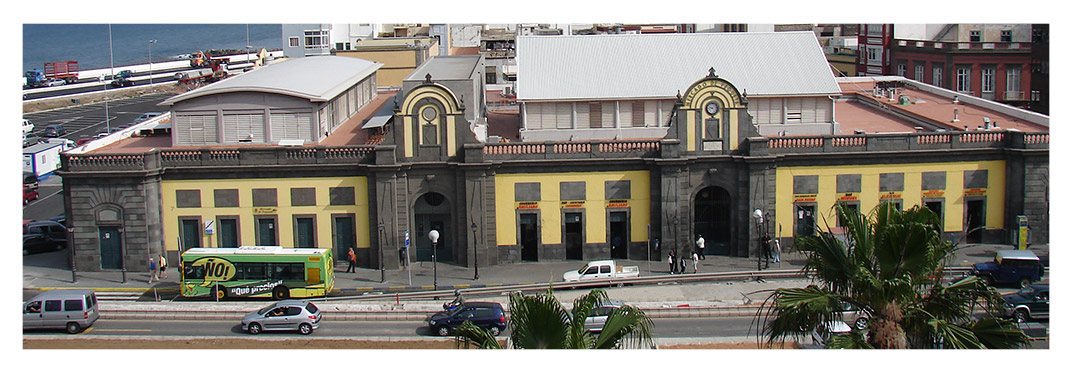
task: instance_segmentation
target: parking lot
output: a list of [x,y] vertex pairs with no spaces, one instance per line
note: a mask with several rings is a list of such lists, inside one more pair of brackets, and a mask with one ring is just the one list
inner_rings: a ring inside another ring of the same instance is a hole
[[166,111],[166,107],[156,105],[174,94],[164,93],[111,101],[107,105],[107,111],[104,103],[97,103],[85,105],[74,105],[67,108],[23,114],[23,118],[30,120],[35,126],[31,133],[43,137],[43,133],[46,126],[52,124],[59,124],[66,128],[67,134],[63,137],[76,142],[84,138],[91,138],[96,134],[127,126],[133,122],[135,118],[146,112],[161,112]]

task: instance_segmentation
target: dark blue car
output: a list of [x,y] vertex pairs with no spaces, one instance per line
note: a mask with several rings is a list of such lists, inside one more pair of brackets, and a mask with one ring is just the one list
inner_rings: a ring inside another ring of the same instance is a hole
[[427,319],[430,330],[441,336],[447,336],[464,322],[469,321],[481,328],[488,330],[494,335],[499,335],[506,327],[506,318],[502,307],[499,303],[491,302],[467,302],[450,311],[443,311],[432,315]]
[[1001,250],[996,253],[996,257],[993,261],[973,264],[973,274],[984,279],[990,285],[1001,283],[1008,284],[1018,284],[1021,289],[1041,280],[1044,274],[1044,266],[1040,263],[1040,258],[1030,251],[1026,250]]

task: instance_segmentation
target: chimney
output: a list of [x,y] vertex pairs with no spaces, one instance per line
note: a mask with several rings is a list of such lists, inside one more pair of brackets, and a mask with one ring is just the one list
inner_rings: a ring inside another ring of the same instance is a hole
[[958,96],[955,95],[953,98],[953,104],[957,105],[958,104],[959,104]]
[[958,122],[959,121],[958,116],[958,108],[955,108],[954,111],[954,117],[952,121],[954,122]]
[[985,116],[984,118],[983,116],[984,128],[985,129],[991,129],[991,127],[990,118]]

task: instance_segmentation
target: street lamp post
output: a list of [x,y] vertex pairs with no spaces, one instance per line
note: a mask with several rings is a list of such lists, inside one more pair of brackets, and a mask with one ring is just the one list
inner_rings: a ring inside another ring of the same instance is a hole
[[473,233],[474,237],[473,247],[474,247],[473,251],[474,255],[473,259],[474,263],[474,276],[473,280],[479,280],[479,272],[478,268],[479,266],[477,258],[477,241],[478,243],[477,234],[477,226],[475,222],[471,222],[471,229]]
[[383,247],[384,225],[381,221],[378,225],[378,230],[379,234],[378,239],[378,261],[381,274],[381,283],[385,283],[385,271],[383,251]]
[[434,264],[434,291],[438,289],[438,279],[437,266],[436,251],[438,240],[440,236],[439,232],[436,230],[432,230],[428,233],[428,237],[432,242],[433,246],[432,253],[432,257]]
[[155,39],[151,39],[153,40],[149,40],[148,44],[149,62],[149,81],[150,89],[152,88],[153,80],[153,67],[152,62],[153,64],[152,56],[151,52],[152,44],[154,44],[158,41]]

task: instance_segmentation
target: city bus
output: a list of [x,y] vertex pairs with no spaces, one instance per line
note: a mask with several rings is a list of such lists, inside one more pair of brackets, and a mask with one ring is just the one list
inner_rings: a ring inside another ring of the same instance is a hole
[[331,249],[313,248],[285,248],[278,246],[244,246],[236,248],[191,248],[181,254],[180,261],[182,265],[181,294],[186,297],[208,296],[218,299],[233,297],[268,297],[278,299],[324,296],[332,290],[334,285],[334,262]]

